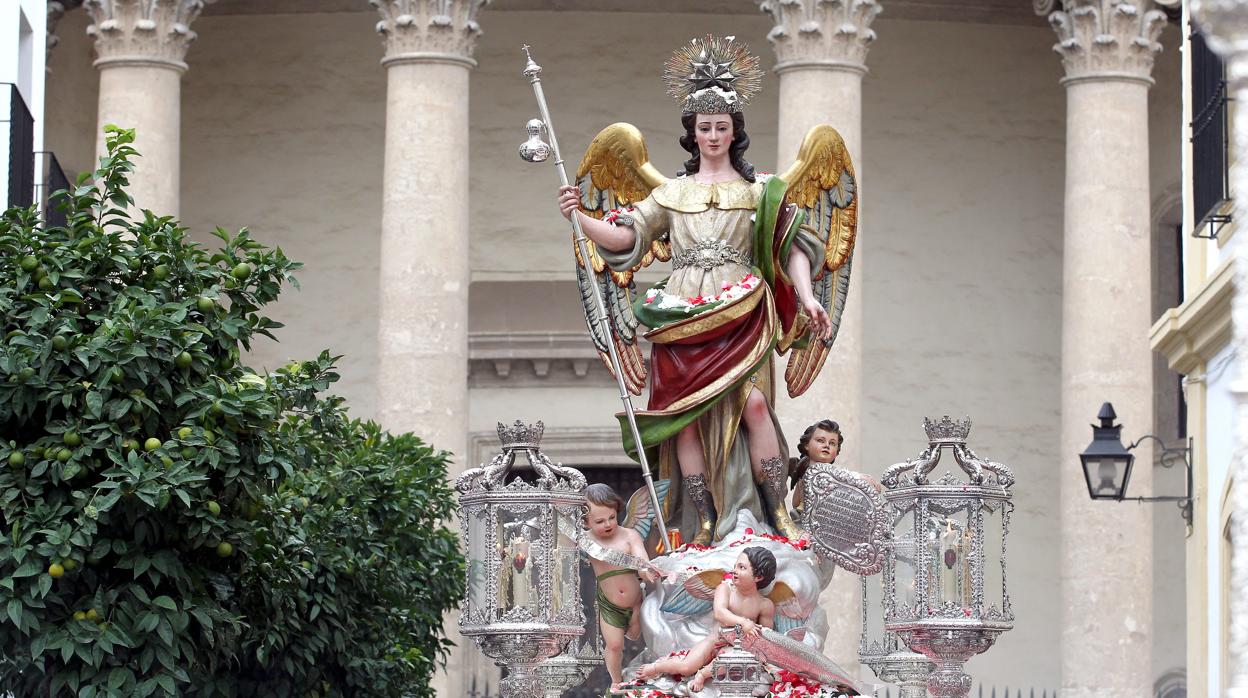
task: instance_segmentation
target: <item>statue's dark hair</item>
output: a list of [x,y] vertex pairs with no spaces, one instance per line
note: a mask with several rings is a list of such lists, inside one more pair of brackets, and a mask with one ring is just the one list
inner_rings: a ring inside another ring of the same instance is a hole
[[777,564],[775,557],[772,552],[763,547],[753,546],[744,549],[743,551],[750,563],[753,573],[757,580],[757,587],[761,590],[770,585],[775,579]]
[[807,427],[799,439],[798,444],[798,450],[801,455],[801,459],[791,459],[789,471],[791,488],[796,488],[809,466],[808,445],[816,430],[821,430],[837,434],[838,440],[838,449],[844,445],[844,437],[837,422],[829,419],[823,419]]
[[[744,155],[751,142],[745,128],[745,120],[741,111],[729,115],[732,123],[734,136],[729,148],[729,159],[732,166],[744,180],[751,183],[755,181],[755,167],[745,159]],[[695,129],[697,113],[687,112],[682,114],[681,121],[686,133],[679,139],[680,146],[691,154],[691,158],[685,162],[678,176],[693,175],[700,170],[700,153],[696,140]]]
[[615,508],[617,516],[621,514],[625,504],[623,498],[612,488],[608,485],[601,483],[595,483],[589,485],[586,489],[586,498],[588,502],[600,506]]
[[841,431],[838,423],[829,419],[823,419],[807,427],[800,438],[798,444],[798,451],[804,457],[809,457],[807,447],[816,430],[821,430],[837,434],[838,439],[838,448],[843,446],[844,442],[844,437]]

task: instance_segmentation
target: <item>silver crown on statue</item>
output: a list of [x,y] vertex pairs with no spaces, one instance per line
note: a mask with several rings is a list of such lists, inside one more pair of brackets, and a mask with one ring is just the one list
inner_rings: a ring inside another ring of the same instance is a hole
[[924,428],[928,439],[931,444],[965,444],[968,439],[970,429],[972,424],[969,416],[964,420],[953,420],[947,414],[938,421],[934,422],[928,418],[924,417]]
[[504,450],[519,449],[535,449],[539,447],[544,431],[544,423],[540,420],[531,425],[525,424],[518,419],[510,426],[505,425],[501,422],[497,423],[497,433]]

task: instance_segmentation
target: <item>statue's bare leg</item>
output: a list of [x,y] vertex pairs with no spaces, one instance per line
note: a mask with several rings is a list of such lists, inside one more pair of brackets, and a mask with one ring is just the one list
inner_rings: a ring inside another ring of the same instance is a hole
[[677,436],[676,450],[685,493],[695,510],[698,520],[698,531],[689,542],[698,545],[710,545],[714,539],[717,517],[713,501],[707,485],[705,457],[696,422],[681,430]]
[[718,632],[712,632],[709,636],[700,641],[682,657],[671,657],[641,666],[639,677],[643,679],[648,679],[665,674],[690,676],[708,664],[714,658],[718,637]]
[[612,683],[611,690],[617,690],[622,682],[622,656],[624,647],[625,631],[600,620],[600,630],[604,645],[604,660]]
[[768,402],[761,392],[755,387],[747,398],[742,420],[749,434],[749,449],[754,477],[760,488],[767,509],[779,533],[788,538],[795,540],[802,538],[804,534],[790,518],[786,502],[788,465],[780,454],[780,446]]

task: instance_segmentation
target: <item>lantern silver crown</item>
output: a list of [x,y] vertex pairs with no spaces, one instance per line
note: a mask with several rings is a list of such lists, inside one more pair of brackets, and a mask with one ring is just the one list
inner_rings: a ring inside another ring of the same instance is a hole
[[539,448],[544,431],[544,423],[540,420],[530,426],[517,419],[511,426],[498,422],[496,429],[503,450],[530,449]]
[[946,414],[941,420],[934,422],[928,418],[924,417],[924,428],[930,443],[965,443],[968,439],[972,423],[969,417],[964,420],[953,420]]

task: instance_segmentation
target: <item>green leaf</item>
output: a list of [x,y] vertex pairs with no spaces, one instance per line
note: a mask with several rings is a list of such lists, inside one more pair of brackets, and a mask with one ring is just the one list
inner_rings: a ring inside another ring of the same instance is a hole
[[177,611],[177,604],[170,597],[163,595],[155,597],[152,601],[153,605],[173,611]]
[[39,559],[31,558],[21,565],[11,576],[14,578],[20,578],[32,576],[44,570],[43,561]]

